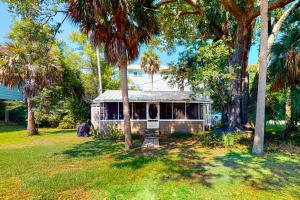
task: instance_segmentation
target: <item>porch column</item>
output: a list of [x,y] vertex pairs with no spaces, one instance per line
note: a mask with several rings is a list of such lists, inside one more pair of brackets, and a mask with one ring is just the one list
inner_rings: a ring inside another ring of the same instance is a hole
[[9,111],[5,109],[5,123],[8,123],[9,121]]

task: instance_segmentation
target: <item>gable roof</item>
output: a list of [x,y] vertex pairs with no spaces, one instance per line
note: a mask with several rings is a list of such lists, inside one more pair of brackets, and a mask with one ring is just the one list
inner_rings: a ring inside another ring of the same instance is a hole
[[[209,97],[201,96],[194,96],[194,93],[189,91],[137,91],[129,90],[128,93],[130,102],[195,102],[212,103],[212,101]],[[107,90],[95,99],[94,98],[93,103],[106,102],[122,102],[122,94],[121,90]]]

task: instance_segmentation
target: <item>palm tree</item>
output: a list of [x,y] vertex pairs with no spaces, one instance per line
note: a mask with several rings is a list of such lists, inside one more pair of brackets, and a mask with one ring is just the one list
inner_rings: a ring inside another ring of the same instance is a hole
[[100,47],[98,46],[96,46],[97,63],[98,73],[99,85],[99,89],[98,87],[99,91],[99,95],[103,94],[102,93],[102,84],[101,69],[101,62],[100,51]]
[[23,96],[27,102],[28,113],[27,126],[27,134],[30,136],[38,134],[35,124],[35,120],[34,113],[32,109],[32,99],[46,86],[50,85],[55,81],[59,81],[61,77],[61,72],[59,55],[58,51],[51,42],[47,41],[47,32],[43,33],[43,27],[37,28],[41,31],[35,32],[38,29],[32,30],[30,26],[33,25],[29,22],[19,21],[21,22],[16,22],[9,36],[12,41],[11,43],[6,44],[5,51],[0,51],[0,83],[9,88],[16,87],[23,89]]
[[286,125],[285,136],[289,135],[291,131],[295,128],[293,122],[292,117],[292,113],[295,112],[292,108],[292,90],[296,85],[300,83],[300,54],[299,50],[300,46],[300,39],[299,24],[298,15],[297,14],[293,15],[290,15],[284,23],[283,28],[282,34],[280,38],[274,45],[271,53],[273,57],[272,58],[270,63],[269,70],[270,78],[272,81],[271,89],[274,91],[278,91],[286,88],[286,106],[285,104],[286,112]]
[[143,53],[141,60],[141,68],[145,71],[143,72],[147,73],[151,75],[151,87],[153,92],[153,78],[154,74],[158,72],[160,68],[160,64],[159,57],[157,54],[153,53],[153,52],[150,48],[149,52],[147,52]]
[[265,107],[266,85],[266,74],[268,50],[268,1],[266,0],[260,0],[260,4],[261,26],[260,47],[260,51],[259,74],[258,91],[257,104],[256,114],[255,133],[254,142],[253,146],[252,153],[259,155],[263,154],[264,140],[264,134],[265,112]]
[[[295,127],[292,120],[292,100],[291,93],[293,87],[297,85],[300,81],[300,52],[295,50],[296,49],[292,49],[285,53],[283,57],[279,58],[278,57],[274,59],[270,66],[270,75],[273,80],[272,85],[272,87],[271,87],[273,91],[278,91],[284,89],[286,89],[286,103],[285,107],[286,123],[285,136],[289,135],[290,133]],[[292,46],[288,46],[289,49]],[[285,49],[281,49],[282,52]],[[285,42],[287,41],[289,40],[285,40]]]
[[140,44],[149,42],[153,34],[158,34],[158,24],[156,16],[156,12],[154,4],[155,0],[113,0],[115,1],[100,0],[96,1],[92,0],[66,0],[68,7],[68,14],[72,20],[80,25],[82,31],[86,34],[91,33],[92,42],[95,46],[103,44],[104,48],[105,59],[113,65],[118,65],[120,70],[121,78],[122,94],[123,104],[124,122],[125,148],[129,149],[132,147],[129,108],[128,91],[127,68],[128,62],[133,61],[138,56]]

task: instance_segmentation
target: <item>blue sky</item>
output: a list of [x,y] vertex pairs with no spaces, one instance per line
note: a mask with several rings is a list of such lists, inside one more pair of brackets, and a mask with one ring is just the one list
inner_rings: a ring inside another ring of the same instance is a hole
[[[4,44],[7,41],[6,36],[10,29],[12,24],[12,18],[7,8],[7,4],[0,1],[0,44]],[[182,48],[177,48],[177,51],[176,51],[170,55],[166,52],[156,52],[159,54],[162,66],[163,65],[165,65],[173,61],[176,61],[180,52],[185,50]],[[78,29],[75,25],[68,21],[67,21],[63,24],[62,29],[62,33],[58,34],[58,38],[63,39],[67,39],[71,31],[78,30]],[[258,58],[258,47],[257,45],[253,45],[250,50],[249,60],[249,64],[257,64]],[[132,63],[137,65],[140,61],[140,56]],[[141,54],[144,50],[145,52],[145,47],[142,47],[140,51]]]

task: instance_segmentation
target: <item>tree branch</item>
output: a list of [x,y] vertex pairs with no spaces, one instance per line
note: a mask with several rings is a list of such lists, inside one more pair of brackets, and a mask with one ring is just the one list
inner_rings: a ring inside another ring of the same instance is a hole
[[278,21],[274,26],[272,30],[272,32],[268,38],[268,60],[270,60],[270,57],[271,49],[279,33],[279,31],[282,25],[291,12],[295,9],[299,7],[300,3],[300,0],[296,0],[291,7],[290,7],[284,11],[282,15]]
[[174,3],[178,0],[162,0],[155,4],[155,8],[156,6],[157,8],[161,6],[167,4]]
[[[273,1],[269,1],[268,5],[268,9],[269,11],[279,8],[283,7],[288,4],[296,0],[271,0]],[[251,23],[256,17],[260,15],[260,6],[258,6],[254,8],[249,12],[248,19],[247,21]]]
[[194,15],[198,15],[202,13],[199,11],[186,11],[184,12],[180,12],[175,16],[185,16]]
[[236,19],[238,22],[242,22],[243,21],[243,17],[242,10],[237,6],[233,0],[221,0],[221,2],[227,11],[231,13]]
[[202,7],[195,1],[197,0],[185,0],[185,2],[186,2],[193,7],[197,9],[203,10],[202,9]]
[[246,12],[247,12],[251,10],[254,6],[254,4],[255,0],[247,0],[246,9],[245,8]]

